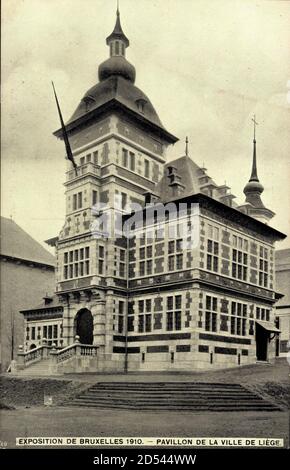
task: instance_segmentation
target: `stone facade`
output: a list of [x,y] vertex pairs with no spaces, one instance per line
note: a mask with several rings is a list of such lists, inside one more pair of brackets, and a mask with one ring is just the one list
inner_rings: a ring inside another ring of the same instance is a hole
[[[56,243],[57,259],[57,279],[56,292],[63,309],[62,330],[63,346],[73,345],[77,334],[83,344],[88,341],[98,347],[98,370],[107,371],[190,370],[232,367],[251,363],[257,360],[272,360],[276,352],[269,332],[275,332],[274,323],[275,311],[274,242],[285,236],[238,210],[225,186],[219,187],[187,155],[175,162],[166,164],[166,148],[177,141],[162,125],[149,99],[134,86],[135,72],[125,58],[125,49],[128,45],[124,38],[122,58],[118,57],[118,62],[112,57],[99,68],[100,82],[85,95],[67,127],[74,156],[78,169],[76,175],[68,162],[66,186],[66,213],[64,226]],[[131,239],[126,238],[116,232],[108,234],[102,225],[93,225],[102,218],[111,216],[112,207],[123,222],[128,221],[128,208],[130,204],[140,204],[139,213],[147,202],[155,201],[162,203],[184,201],[190,209],[192,203],[198,205],[198,213],[177,213],[172,221],[166,216],[162,224],[153,217],[148,228],[131,227]],[[115,101],[106,101],[109,88]],[[186,237],[180,227],[180,222],[187,228]],[[116,72],[116,64],[120,62],[124,65]],[[89,103],[93,106],[85,111],[83,107]],[[116,196],[120,203],[116,211]],[[56,131],[56,136],[61,137],[61,131]],[[264,330],[257,335],[256,328]],[[114,43],[110,53],[114,55]]]

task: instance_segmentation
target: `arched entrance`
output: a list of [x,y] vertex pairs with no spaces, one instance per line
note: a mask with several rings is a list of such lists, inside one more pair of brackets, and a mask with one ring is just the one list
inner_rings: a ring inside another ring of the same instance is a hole
[[75,325],[75,329],[76,335],[80,336],[80,340],[79,340],[81,344],[93,344],[93,317],[91,313],[88,309],[84,308],[79,311],[76,316]]

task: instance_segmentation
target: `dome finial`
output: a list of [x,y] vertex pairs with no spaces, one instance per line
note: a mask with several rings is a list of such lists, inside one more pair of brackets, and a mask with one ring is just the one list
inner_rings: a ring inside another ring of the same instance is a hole
[[185,155],[188,156],[188,142],[189,144],[188,136],[186,136],[185,143]]

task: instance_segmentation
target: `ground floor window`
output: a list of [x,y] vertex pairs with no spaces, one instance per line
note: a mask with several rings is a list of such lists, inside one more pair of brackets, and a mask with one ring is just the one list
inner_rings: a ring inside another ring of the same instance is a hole
[[231,334],[245,336],[247,335],[246,326],[247,328],[247,306],[248,305],[237,302],[232,302],[231,309]]
[[167,302],[166,323],[166,327],[167,331],[180,330],[182,329],[182,299],[181,295],[175,295],[177,296],[173,296],[167,297]]
[[205,330],[208,331],[216,332],[217,330],[217,320],[218,316],[217,309],[217,298],[215,297],[210,296],[206,296],[206,302],[205,323]]

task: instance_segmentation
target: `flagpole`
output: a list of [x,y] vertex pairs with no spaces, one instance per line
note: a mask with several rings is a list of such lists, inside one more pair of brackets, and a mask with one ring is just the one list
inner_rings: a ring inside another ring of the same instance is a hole
[[60,107],[55,88],[53,81],[52,80],[52,85],[56,103],[58,111],[60,121],[63,135],[63,139],[65,144],[66,149],[67,159],[71,161],[75,170],[76,177],[77,175],[78,177],[77,170],[77,165],[74,159],[69,140],[65,125],[63,119]]

